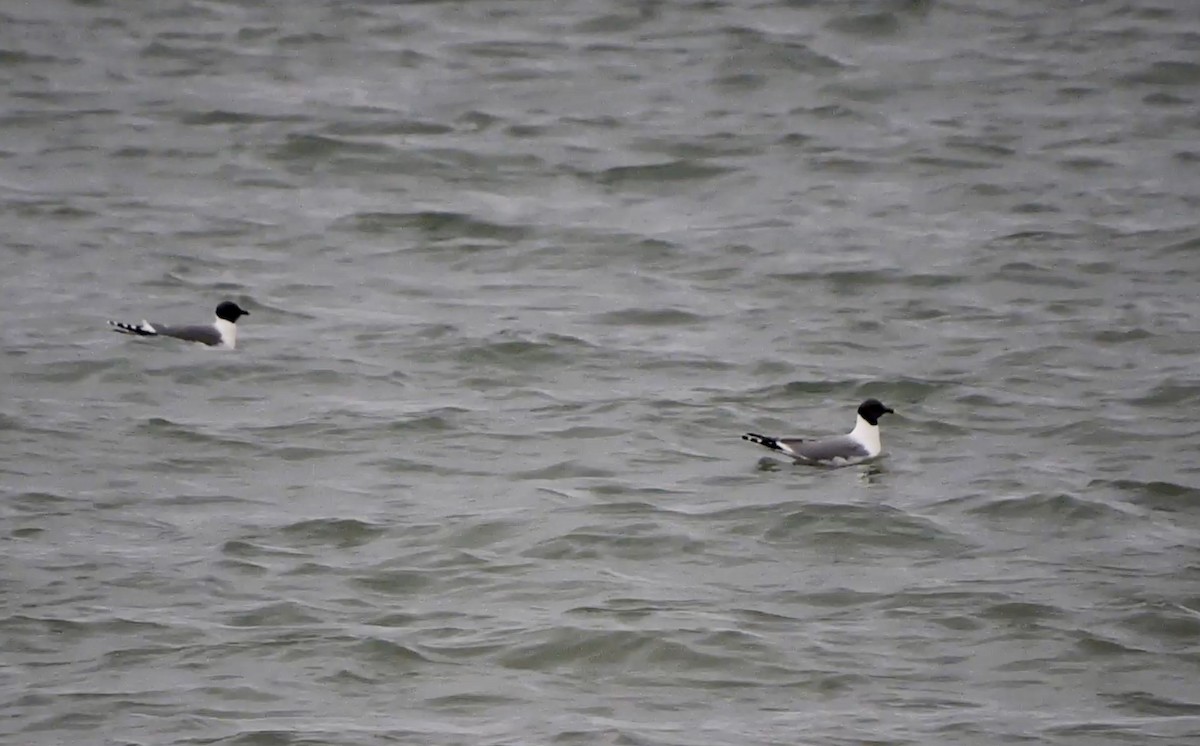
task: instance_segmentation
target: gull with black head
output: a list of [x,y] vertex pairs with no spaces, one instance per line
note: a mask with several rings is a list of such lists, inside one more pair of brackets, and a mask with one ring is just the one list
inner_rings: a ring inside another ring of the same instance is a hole
[[250,313],[231,301],[225,301],[216,306],[214,323],[207,325],[166,325],[143,320],[139,325],[108,320],[114,331],[125,334],[150,337],[163,336],[212,346],[232,349],[236,347],[236,320]]
[[858,408],[854,430],[846,435],[817,440],[808,440],[790,437],[778,438],[752,433],[745,434],[741,438],[793,458],[797,463],[834,464],[855,462],[877,457],[882,450],[878,420],[885,414],[894,413],[894,410],[882,404],[879,400],[871,398],[864,401]]

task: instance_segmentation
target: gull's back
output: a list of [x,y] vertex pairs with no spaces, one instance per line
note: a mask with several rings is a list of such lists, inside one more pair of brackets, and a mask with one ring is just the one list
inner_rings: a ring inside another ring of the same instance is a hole
[[866,447],[857,440],[846,435],[826,439],[811,441],[789,439],[784,441],[796,457],[812,461],[831,461],[837,459],[849,460],[867,458],[870,454]]

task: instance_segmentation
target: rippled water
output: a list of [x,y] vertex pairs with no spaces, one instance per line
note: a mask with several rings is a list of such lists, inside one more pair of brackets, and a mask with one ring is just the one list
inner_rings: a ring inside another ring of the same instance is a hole
[[[0,741],[16,744],[1000,744],[1200,743],[1200,372],[1200,217],[1200,8],[1191,0],[1086,3],[779,0],[772,2],[301,2],[25,3],[0,8],[0,252],[4,259],[0,479]],[[738,435],[843,433],[867,395],[897,408],[883,423],[885,456],[874,464],[831,470],[782,465]],[[104,319],[200,321],[225,297],[251,310],[234,353],[109,334]]]

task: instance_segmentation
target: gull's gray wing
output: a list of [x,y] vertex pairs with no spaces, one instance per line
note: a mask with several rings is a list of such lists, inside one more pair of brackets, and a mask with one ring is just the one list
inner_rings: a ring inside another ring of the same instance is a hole
[[214,325],[166,326],[151,323],[158,335],[171,337],[187,341],[196,342],[212,346],[216,346],[222,344],[222,337]]
[[869,454],[865,447],[857,441],[847,436],[839,436],[822,440],[808,441],[785,439],[779,441],[781,445],[786,445],[793,455],[800,459],[812,461],[826,461],[836,459],[852,460],[866,458]]

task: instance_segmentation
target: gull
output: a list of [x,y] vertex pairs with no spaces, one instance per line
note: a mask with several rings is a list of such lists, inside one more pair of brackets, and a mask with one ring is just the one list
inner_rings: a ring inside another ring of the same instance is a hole
[[197,325],[175,326],[152,323],[144,320],[139,325],[108,320],[114,332],[147,337],[164,336],[207,345],[232,349],[236,347],[236,322],[238,318],[250,313],[231,301],[225,301],[216,306],[214,323],[207,325]]
[[798,463],[818,463],[835,464],[859,461],[876,457],[882,452],[878,421],[880,417],[895,411],[870,397],[858,407],[855,426],[851,432],[845,435],[819,440],[806,440],[799,438],[778,438],[752,433],[744,434],[742,438],[793,458]]

